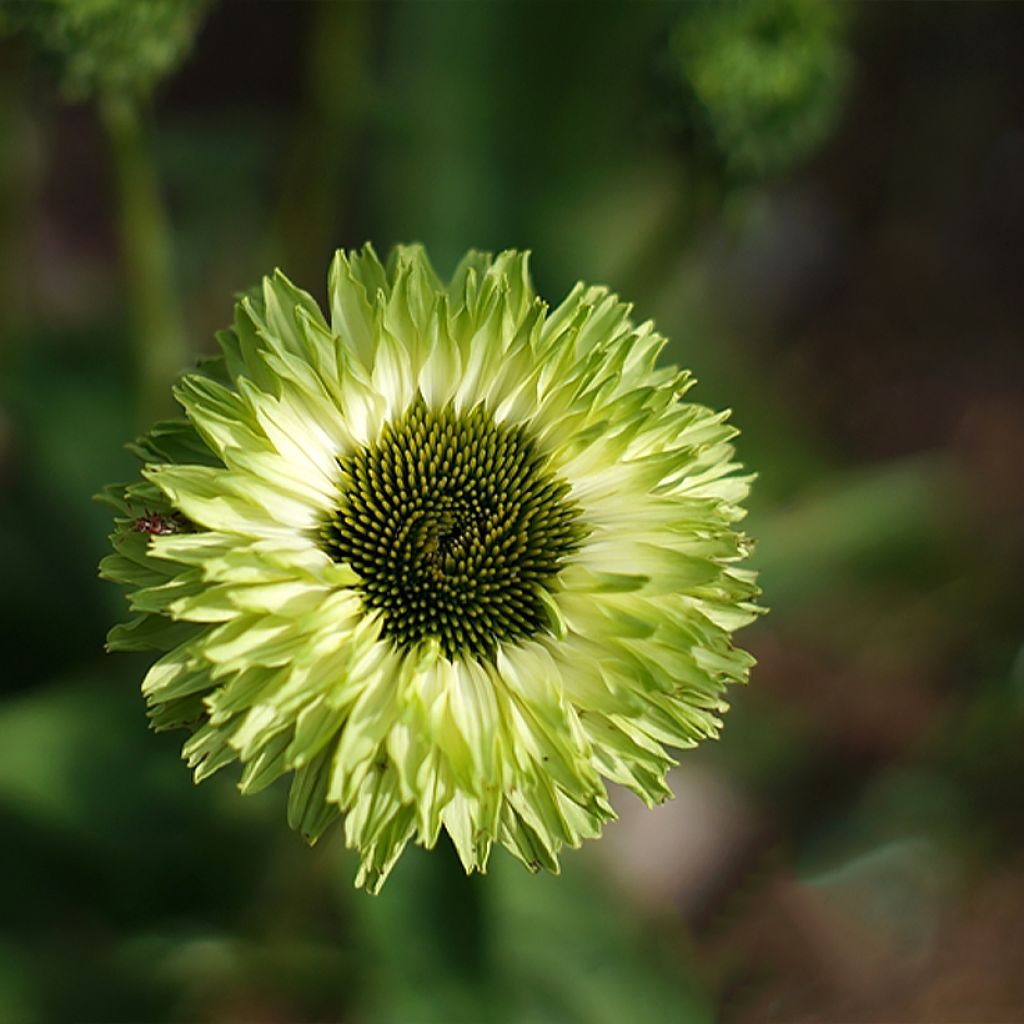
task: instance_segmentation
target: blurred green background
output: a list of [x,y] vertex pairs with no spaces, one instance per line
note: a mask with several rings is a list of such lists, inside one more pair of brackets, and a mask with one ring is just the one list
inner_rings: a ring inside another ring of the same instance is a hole
[[[805,0],[698,3],[304,3],[173,0],[0,0],[0,619],[4,654],[0,680],[0,1021],[408,1024],[565,1024],[1024,1020],[1024,815],[1024,339],[1020,269],[1024,234],[1024,8],[998,5],[842,5]],[[749,521],[770,614],[740,638],[760,659],[749,688],[736,692],[722,741],[681,756],[672,802],[650,813],[622,793],[605,839],[565,856],[561,878],[532,877],[498,853],[486,878],[462,879],[448,850],[407,854],[377,899],[351,890],[354,863],[336,833],[311,851],[285,827],[281,790],[242,800],[227,772],[196,789],[177,755],[183,736],[149,735],[138,687],[143,663],[101,653],[105,629],[123,613],[121,596],[95,578],[109,519],[89,496],[136,470],[123,445],[165,401],[167,375],[211,348],[238,292],[276,264],[321,297],[332,249],[422,240],[444,274],[465,248],[530,247],[538,290],[557,300],[577,278],[610,283],[671,338],[670,357],[697,372],[699,400],[735,409],[743,461],[760,474]]]

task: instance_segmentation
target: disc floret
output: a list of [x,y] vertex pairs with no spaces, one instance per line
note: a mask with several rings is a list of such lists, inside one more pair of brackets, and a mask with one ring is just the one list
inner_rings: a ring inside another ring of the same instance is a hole
[[493,660],[497,645],[547,634],[549,614],[543,591],[554,589],[558,572],[586,534],[568,485],[544,466],[544,458],[524,427],[497,424],[482,403],[460,415],[451,404],[435,411],[419,396],[399,420],[386,424],[377,440],[340,460],[342,503],[321,531],[324,548],[335,560],[349,565],[357,574],[366,609],[381,614],[383,634],[402,650],[410,650],[433,637],[448,660],[467,655]]

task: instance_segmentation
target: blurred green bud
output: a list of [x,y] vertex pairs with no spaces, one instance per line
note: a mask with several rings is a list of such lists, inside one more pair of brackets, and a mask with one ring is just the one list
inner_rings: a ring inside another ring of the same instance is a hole
[[71,98],[82,99],[99,94],[107,96],[144,96],[183,60],[190,47],[207,0],[0,0],[0,32],[24,32],[43,53],[59,62],[64,89]]
[[757,177],[785,170],[814,150],[826,137],[837,117],[848,77],[849,57],[843,46],[843,11],[830,0],[714,0],[689,4],[674,29],[671,43],[673,55],[691,96],[698,129],[708,136],[730,172],[745,177]]

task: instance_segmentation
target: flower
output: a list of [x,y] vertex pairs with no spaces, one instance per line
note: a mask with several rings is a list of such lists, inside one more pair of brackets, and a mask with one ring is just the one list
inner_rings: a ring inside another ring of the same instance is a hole
[[98,93],[123,99],[129,95],[146,95],[183,61],[190,48],[208,0],[46,0],[42,2],[3,4],[0,13],[0,35],[7,31],[24,31],[38,48],[61,65],[64,88],[71,98],[82,99]]
[[686,5],[672,35],[671,45],[680,73],[690,92],[695,120],[714,139],[714,145],[729,171],[741,177],[758,177],[784,171],[811,153],[828,135],[837,120],[845,94],[850,61],[842,39],[846,20],[841,6],[825,0],[762,0],[758,3],[716,0]]
[[754,574],[740,566],[749,544],[735,528],[750,479],[736,474],[727,415],[681,400],[693,382],[688,372],[655,365],[665,340],[606,288],[577,285],[554,311],[533,293],[524,253],[468,254],[445,286],[419,247],[397,247],[385,268],[368,245],[360,253],[337,253],[329,273],[329,322],[313,299],[277,272],[236,306],[233,328],[219,335],[223,356],[184,377],[174,391],[188,418],[159,424],[134,447],[144,464],[141,481],[106,492],[120,513],[102,576],[131,586],[135,618],[110,632],[109,648],[163,651],[142,683],[155,729],[191,728],[183,753],[199,781],[236,759],[244,764],[239,788],[248,794],[291,772],[288,819],[312,843],[342,814],[346,841],[362,858],[357,882],[376,892],[409,840],[431,848],[448,832],[467,871],[484,869],[496,841],[532,868],[557,871],[559,849],[597,835],[612,816],[605,780],[623,784],[651,805],[667,797],[668,747],[685,748],[718,732],[725,684],[745,679],[753,659],[730,643],[730,633],[756,616]]

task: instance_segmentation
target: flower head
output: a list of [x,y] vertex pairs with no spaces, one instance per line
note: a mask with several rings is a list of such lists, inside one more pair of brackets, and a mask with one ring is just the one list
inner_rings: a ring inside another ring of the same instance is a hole
[[446,830],[467,870],[483,870],[496,841],[532,868],[556,869],[559,848],[598,834],[611,816],[605,780],[623,783],[651,805],[667,796],[668,751],[717,734],[725,684],[744,679],[752,659],[730,643],[730,633],[755,616],[753,575],[739,566],[748,546],[735,527],[750,479],[736,474],[726,415],[682,400],[692,381],[688,373],[655,364],[665,340],[604,288],[578,285],[554,311],[533,293],[524,253],[467,254],[448,285],[439,280],[420,247],[399,247],[384,268],[370,247],[336,255],[329,277],[329,321],[311,297],[277,273],[236,306],[234,327],[219,336],[223,356],[182,379],[175,391],[188,419],[159,424],[134,447],[145,463],[141,481],[107,491],[120,513],[103,576],[131,586],[135,618],[110,632],[109,647],[163,651],[142,683],[155,728],[190,727],[184,753],[198,781],[237,759],[243,763],[240,789],[251,793],[290,773],[289,822],[312,842],[341,814],[347,842],[361,855],[358,883],[376,891],[409,840],[431,848]]
[[4,4],[0,14],[0,32],[24,30],[41,50],[61,63],[65,90],[74,98],[85,98],[98,92],[112,94],[146,94],[185,58],[208,0],[46,0],[31,2]]
[[761,0],[757,4],[735,0],[710,0],[686,5],[672,36],[672,47],[682,76],[691,93],[697,122],[712,137],[716,149],[730,171],[742,177],[755,177],[784,171],[813,151],[827,136],[840,111],[849,70],[849,56],[843,45],[844,11],[830,0]]

